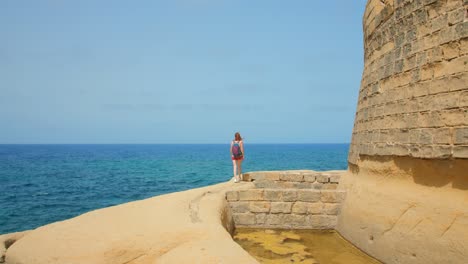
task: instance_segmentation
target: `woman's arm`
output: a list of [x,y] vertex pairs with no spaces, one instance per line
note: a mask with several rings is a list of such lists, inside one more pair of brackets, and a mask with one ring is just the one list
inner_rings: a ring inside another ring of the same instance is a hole
[[233,141],[231,141],[230,150],[230,154],[232,157],[232,151]]
[[244,148],[243,141],[241,141],[240,144],[241,151],[243,156],[245,156]]

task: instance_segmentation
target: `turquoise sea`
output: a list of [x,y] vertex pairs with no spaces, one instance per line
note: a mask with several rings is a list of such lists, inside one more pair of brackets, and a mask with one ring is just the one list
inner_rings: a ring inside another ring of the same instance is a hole
[[[232,177],[232,164],[229,153],[229,145],[218,144],[198,145],[183,145],[169,144],[167,145],[0,145],[0,234],[30,229],[53,222],[73,217],[92,210],[172,192],[181,191],[227,181]],[[243,166],[244,171],[309,169],[318,170],[347,169],[348,144],[245,144],[246,157]]]

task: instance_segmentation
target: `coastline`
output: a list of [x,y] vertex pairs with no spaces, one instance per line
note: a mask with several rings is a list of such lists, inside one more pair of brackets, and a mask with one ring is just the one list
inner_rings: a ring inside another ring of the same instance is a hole
[[[130,146],[102,145],[91,146],[87,145],[59,146],[42,145],[40,146],[24,146],[0,147],[0,192],[6,194],[0,197],[0,213],[4,216],[0,221],[0,234],[31,230],[50,223],[69,219],[90,211],[133,201],[145,199],[159,195],[226,182],[232,173],[232,163],[229,157],[228,146],[220,145],[186,145],[134,145]],[[249,145],[248,161],[244,165],[244,171],[307,169],[321,170],[347,169],[348,145]]]

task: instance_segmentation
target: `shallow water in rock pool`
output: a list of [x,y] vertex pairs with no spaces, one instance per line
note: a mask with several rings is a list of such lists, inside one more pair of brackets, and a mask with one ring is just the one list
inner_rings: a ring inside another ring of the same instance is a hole
[[261,263],[271,264],[276,263],[338,264],[375,264],[382,263],[368,255],[343,238],[335,230],[284,230],[262,229],[240,228],[234,232],[234,240]]

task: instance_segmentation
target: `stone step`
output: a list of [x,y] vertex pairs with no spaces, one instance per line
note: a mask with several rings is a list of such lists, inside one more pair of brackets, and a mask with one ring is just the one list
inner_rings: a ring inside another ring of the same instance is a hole
[[296,171],[269,171],[249,172],[244,174],[243,181],[262,181],[285,182],[289,182],[324,183],[339,183],[341,176],[346,171],[330,171],[320,172],[309,170],[300,170]]
[[229,202],[234,201],[269,201],[292,202],[300,201],[305,202],[314,202],[335,203],[339,203],[343,201],[345,197],[346,192],[342,190],[329,190],[299,189],[247,189],[249,190],[230,191],[226,193],[226,198]]
[[338,185],[338,183],[334,183],[326,182],[328,183],[312,182],[302,182],[286,181],[256,180],[254,184],[256,188],[281,189],[303,189],[328,190],[332,190],[337,189]]

